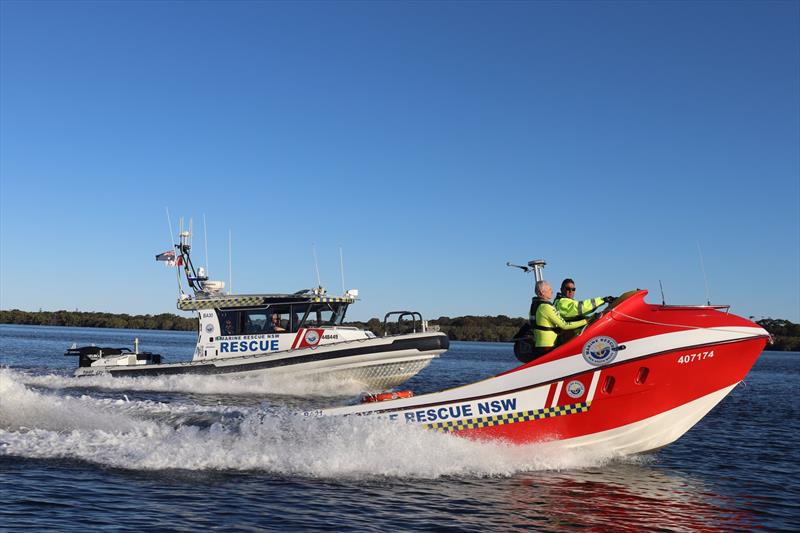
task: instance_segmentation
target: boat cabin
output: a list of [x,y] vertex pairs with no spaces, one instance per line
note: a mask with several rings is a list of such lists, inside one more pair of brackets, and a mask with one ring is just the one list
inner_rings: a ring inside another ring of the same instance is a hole
[[[185,297],[178,300],[178,309],[197,311],[199,316],[199,333],[195,359],[210,357],[227,357],[283,351],[301,347],[372,337],[372,333],[341,326],[349,305],[356,300],[350,297],[330,297],[317,291],[302,291],[292,294],[225,295],[217,294],[199,294],[194,297]],[[332,328],[337,331],[325,333]]]
[[222,335],[236,335],[266,333],[290,333],[295,332],[302,328],[321,328],[341,326],[349,304],[342,302],[288,302],[282,301],[268,304],[263,307],[240,309],[215,309],[219,322]]

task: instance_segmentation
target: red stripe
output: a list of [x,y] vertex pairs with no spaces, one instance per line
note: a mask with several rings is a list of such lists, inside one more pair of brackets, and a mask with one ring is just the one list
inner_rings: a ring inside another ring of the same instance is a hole
[[303,335],[304,329],[299,329],[295,339],[293,342],[291,349],[295,349],[296,347],[299,343]]

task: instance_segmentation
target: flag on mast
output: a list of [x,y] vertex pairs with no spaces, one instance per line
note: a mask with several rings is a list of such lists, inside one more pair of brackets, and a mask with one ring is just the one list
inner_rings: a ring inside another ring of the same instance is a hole
[[176,258],[174,250],[170,250],[162,253],[155,256],[156,261],[161,261],[166,262],[166,266],[170,267],[179,266],[182,262],[180,257],[176,262]]

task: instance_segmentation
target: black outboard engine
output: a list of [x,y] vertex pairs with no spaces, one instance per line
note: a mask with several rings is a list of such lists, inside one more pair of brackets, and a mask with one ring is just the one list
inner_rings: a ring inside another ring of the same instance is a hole
[[513,338],[514,342],[514,353],[517,359],[523,363],[528,363],[537,357],[534,354],[535,342],[533,334],[533,329],[528,321],[526,322],[515,335]]

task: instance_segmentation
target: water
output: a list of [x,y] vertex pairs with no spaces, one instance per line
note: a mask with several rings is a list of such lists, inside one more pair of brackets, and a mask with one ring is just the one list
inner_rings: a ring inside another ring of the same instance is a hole
[[[557,445],[510,446],[476,442],[386,421],[356,418],[303,420],[293,414],[297,409],[351,403],[359,392],[348,386],[272,381],[264,378],[235,381],[203,376],[158,378],[72,378],[76,359],[60,355],[71,343],[129,347],[137,336],[144,349],[164,354],[170,362],[191,356],[195,333],[0,325],[0,530],[109,528],[117,531],[218,529],[223,530],[455,530],[472,531],[526,529],[563,531],[581,528],[624,531],[738,529],[796,530],[800,528],[797,377],[800,372],[800,353],[764,352],[745,382],[679,441],[655,453],[622,459],[561,450]],[[515,365],[509,344],[452,343],[451,350],[407,384],[417,392],[432,391],[492,375]]]

